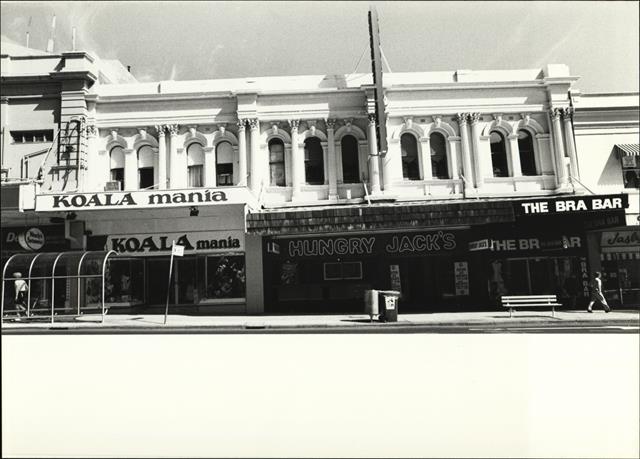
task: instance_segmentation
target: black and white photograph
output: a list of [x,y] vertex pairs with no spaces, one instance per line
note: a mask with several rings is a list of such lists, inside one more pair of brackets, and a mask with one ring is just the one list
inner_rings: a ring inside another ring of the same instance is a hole
[[509,457],[639,458],[640,454],[640,50],[639,1],[24,1],[2,0],[0,61],[2,457],[266,457]]

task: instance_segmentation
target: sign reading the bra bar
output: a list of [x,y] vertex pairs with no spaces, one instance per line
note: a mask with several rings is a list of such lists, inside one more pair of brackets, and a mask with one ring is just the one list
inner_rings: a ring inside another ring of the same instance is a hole
[[555,198],[518,201],[514,202],[514,210],[517,215],[533,215],[556,214],[564,214],[580,212],[621,210],[628,207],[628,195],[624,194],[618,195],[602,195],[571,197]]
[[246,187],[225,187],[225,190],[217,189],[160,190],[147,190],[123,192],[75,193],[51,194],[40,194],[36,196],[36,211],[62,211],[123,209],[156,208],[202,205],[241,204],[252,202],[253,198]]
[[361,235],[313,238],[287,239],[278,240],[279,246],[283,248],[282,256],[294,258],[303,257],[327,257],[385,255],[415,255],[429,253],[451,252],[460,246],[459,237],[459,232],[443,230],[442,231],[407,233]]
[[179,245],[184,247],[185,253],[244,251],[244,236],[242,232],[236,231],[212,231],[210,232],[178,233],[156,234],[112,235],[106,238],[105,250],[112,250],[124,254],[151,254],[158,255],[171,253],[172,241]]

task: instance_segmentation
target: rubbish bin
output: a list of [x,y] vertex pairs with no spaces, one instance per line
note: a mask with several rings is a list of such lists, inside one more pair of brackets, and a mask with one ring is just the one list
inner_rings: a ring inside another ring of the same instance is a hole
[[378,291],[373,289],[368,289],[370,290],[365,290],[364,296],[365,308],[365,313],[370,315],[370,320],[372,321],[374,316],[376,316],[379,314],[379,310]]
[[384,322],[397,322],[398,308],[398,300],[401,295],[400,291],[388,290],[383,291],[378,291],[379,297],[379,319]]

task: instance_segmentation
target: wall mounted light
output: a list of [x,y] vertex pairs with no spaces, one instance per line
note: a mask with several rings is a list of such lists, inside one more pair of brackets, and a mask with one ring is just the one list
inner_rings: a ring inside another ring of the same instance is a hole
[[197,207],[193,206],[191,207],[190,208],[190,216],[193,217],[198,216],[199,214],[199,209]]

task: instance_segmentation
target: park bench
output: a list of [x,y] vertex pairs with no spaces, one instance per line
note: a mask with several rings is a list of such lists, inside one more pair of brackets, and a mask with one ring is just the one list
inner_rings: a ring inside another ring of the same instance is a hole
[[501,296],[502,307],[509,308],[510,317],[512,317],[513,310],[517,308],[542,307],[550,307],[552,311],[552,317],[555,317],[555,306],[562,306],[557,301],[556,295],[528,295],[522,296]]

